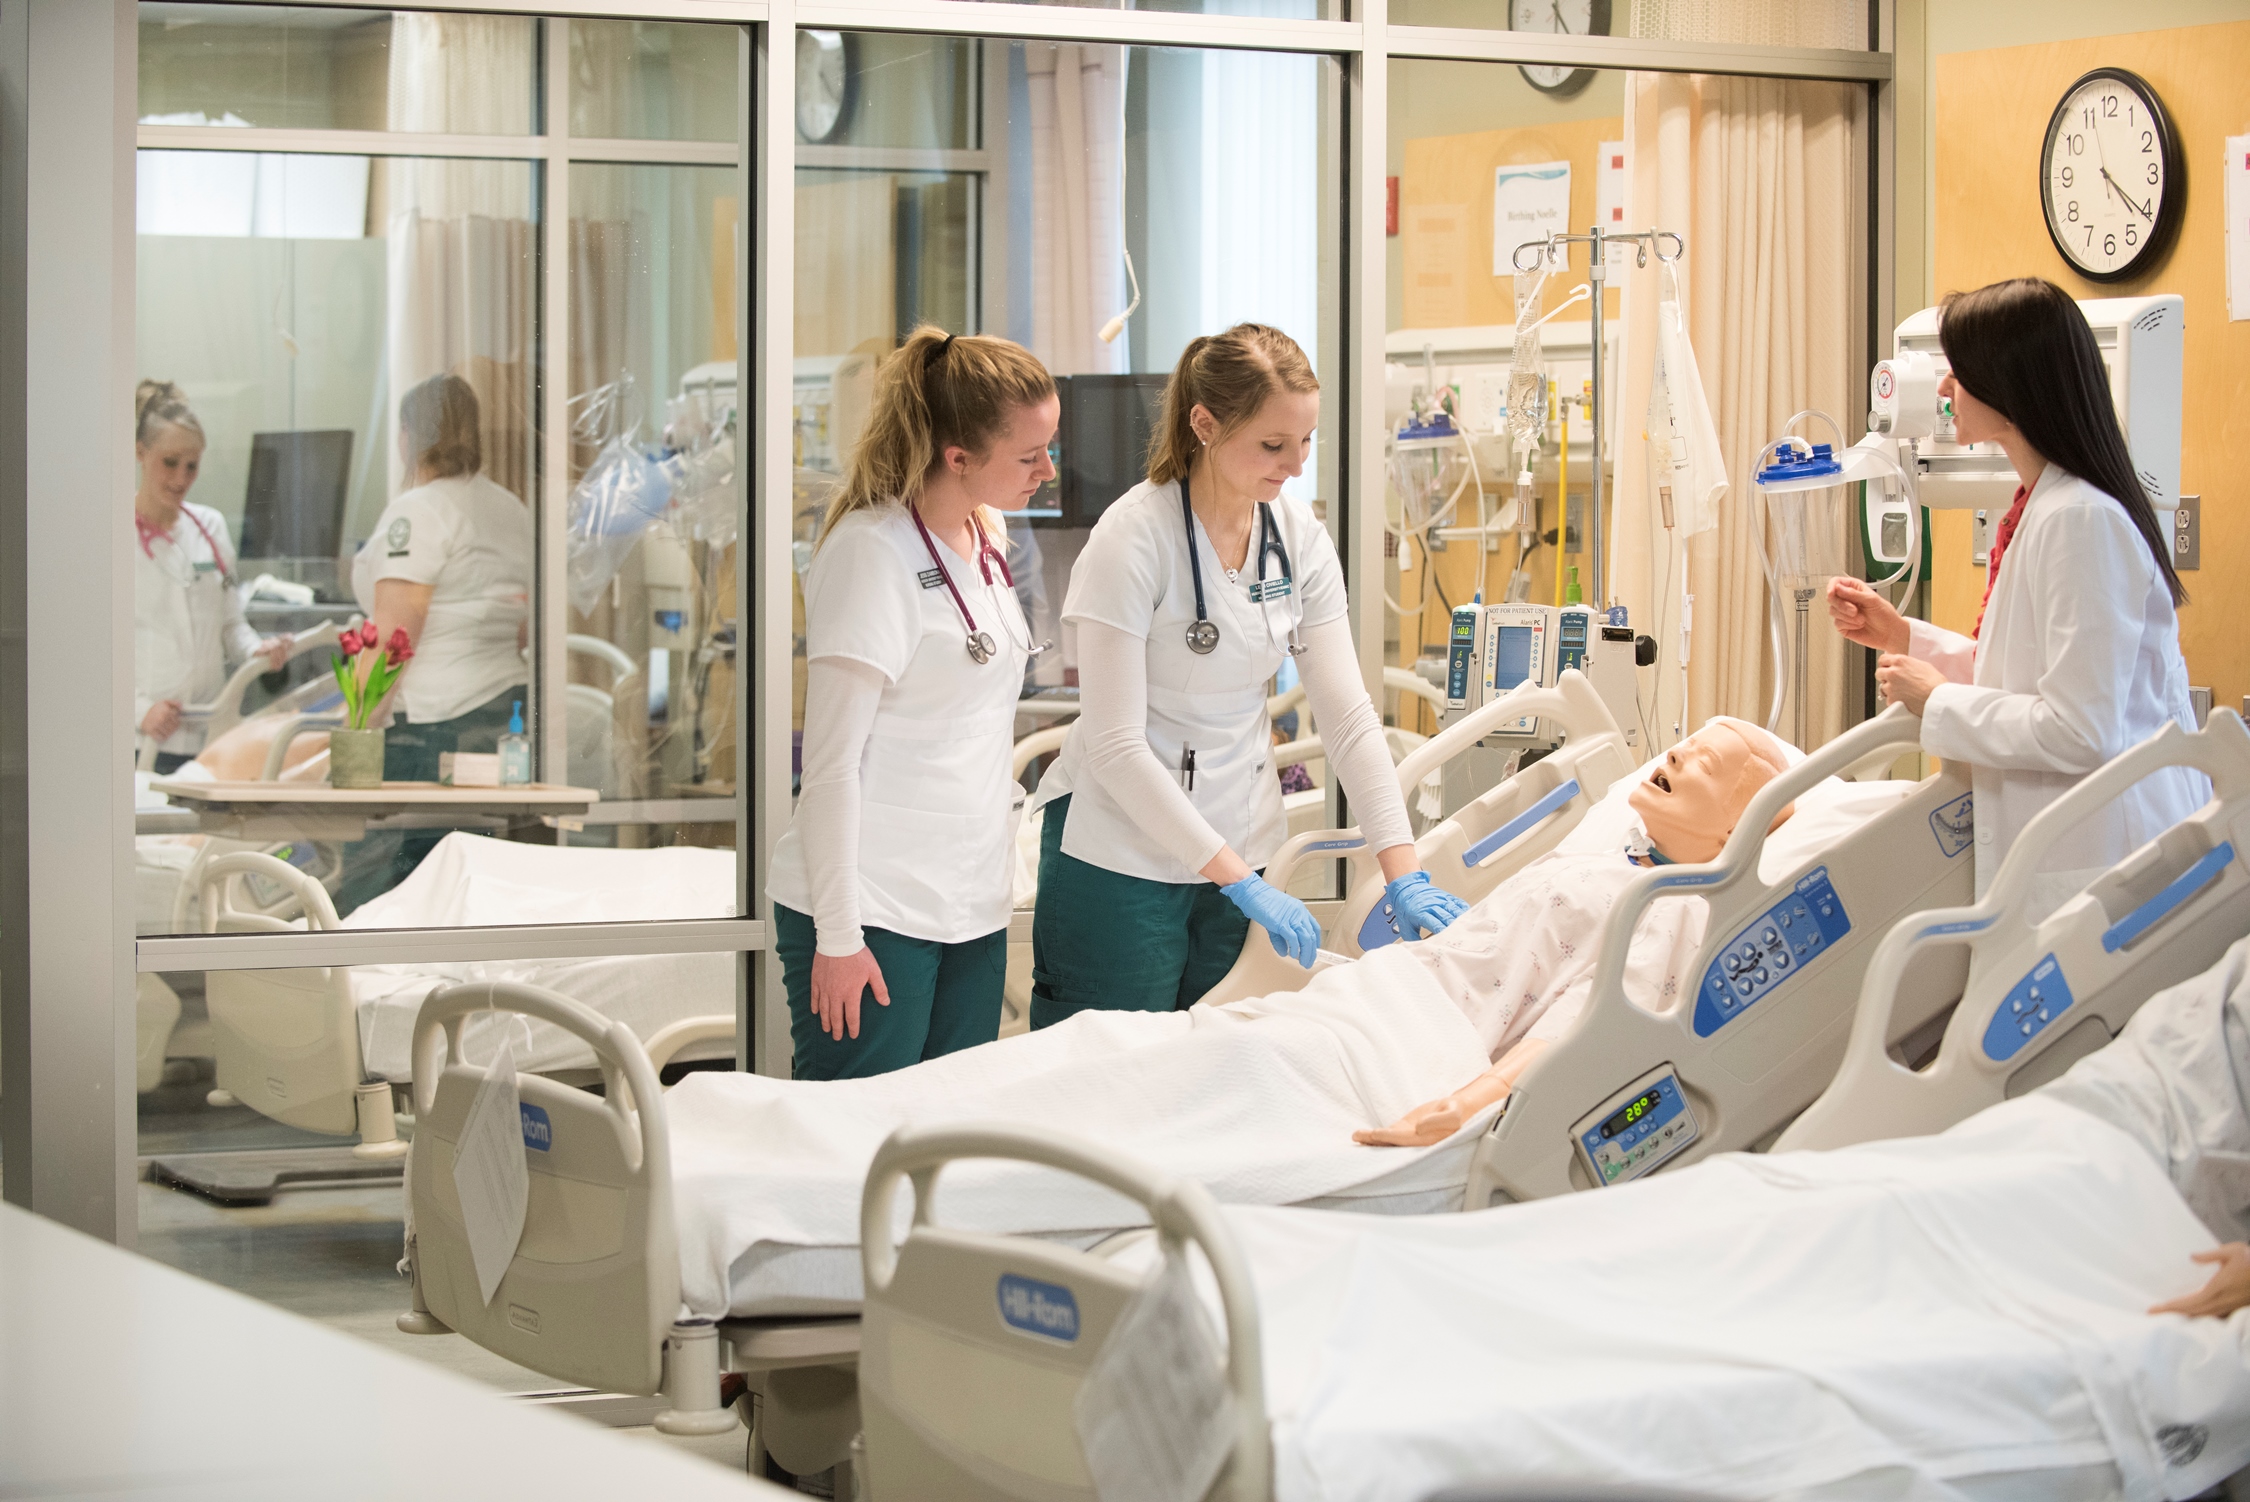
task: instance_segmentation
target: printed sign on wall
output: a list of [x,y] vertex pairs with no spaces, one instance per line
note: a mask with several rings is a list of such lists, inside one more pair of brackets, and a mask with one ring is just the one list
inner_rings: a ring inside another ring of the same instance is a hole
[[1571,165],[1566,161],[1498,167],[1495,171],[1494,214],[1494,276],[1514,275],[1513,254],[1518,245],[1569,229]]

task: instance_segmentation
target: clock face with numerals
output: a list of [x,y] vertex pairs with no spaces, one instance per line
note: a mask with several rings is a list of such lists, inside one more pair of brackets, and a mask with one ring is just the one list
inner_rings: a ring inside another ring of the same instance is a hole
[[[1509,0],[1509,28],[1519,32],[1542,32],[1557,35],[1582,36],[1609,36],[1611,29],[1611,0]],[[1594,69],[1553,64],[1521,64],[1520,71],[1533,86],[1549,94],[1564,95],[1575,93],[1593,78]]]
[[2074,269],[2093,281],[2124,281],[2151,269],[2169,244],[2184,210],[2184,176],[2177,136],[2166,108],[2146,81],[2122,69],[2096,69],[2067,89],[2049,122],[2041,167],[2041,194],[2048,229],[2055,246]]

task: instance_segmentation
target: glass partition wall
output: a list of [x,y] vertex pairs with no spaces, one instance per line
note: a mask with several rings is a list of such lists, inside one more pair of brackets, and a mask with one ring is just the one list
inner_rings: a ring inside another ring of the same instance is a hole
[[[1189,338],[1251,318],[1300,341],[1323,381],[1323,427],[1299,488],[1339,541],[1369,684],[1401,732],[1436,729],[1424,696],[1394,679],[1427,671],[1450,607],[1472,596],[1555,599],[1554,564],[1635,600],[1673,590],[1657,541],[1595,573],[1581,492],[1594,464],[1609,478],[1614,548],[1646,483],[1631,374],[1652,285],[1621,269],[1604,305],[1622,345],[1604,447],[1591,443],[1568,388],[1588,380],[1582,252],[1540,289],[1555,419],[1523,510],[1490,447],[1496,331],[1516,317],[1495,195],[1505,169],[1568,162],[1567,223],[1678,210],[1705,276],[1733,262],[1724,199],[1649,199],[1661,163],[1633,154],[1666,108],[1718,119],[1772,79],[1677,73],[1681,55],[1835,95],[1793,105],[1796,130],[1851,159],[1834,199],[1864,232],[1888,54],[1815,39],[1687,33],[1666,7],[1624,6],[1589,38],[1497,30],[1443,8],[1367,20],[1327,0],[1229,0],[1145,10],[1023,5],[1019,24],[969,35],[946,0],[901,5],[871,32],[809,3],[770,18],[761,0],[633,0],[622,19],[554,18],[498,0],[484,13],[146,2],[140,12],[134,375],[152,383],[137,432],[135,698],[132,1065],[142,1246],[170,1262],[524,1391],[552,1382],[465,1348],[397,1337],[398,1145],[413,1133],[405,1042],[422,996],[446,981],[521,980],[558,989],[647,1035],[682,1017],[733,1018],[667,1067],[788,1070],[786,1015],[762,917],[765,856],[790,817],[803,704],[801,574],[858,433],[873,370],[919,324],[1013,337],[1044,360],[1065,389],[1058,483],[1010,528],[1038,654],[1024,680],[1018,737],[1065,725],[1077,709],[1075,646],[1057,616],[1073,562],[1102,509],[1138,480],[1162,379]],[[382,789],[349,789],[354,709],[335,674],[339,632],[369,619],[418,643],[388,706]],[[1847,367],[1882,320],[1862,234],[1843,237],[1831,354]],[[471,1029],[470,1056],[586,1081],[589,1062],[538,1028]],[[1473,481],[1401,445],[1399,429],[1439,406],[1463,415]],[[1681,703],[1644,680],[1632,712],[1651,744]],[[1350,818],[1332,790],[1307,817]]]

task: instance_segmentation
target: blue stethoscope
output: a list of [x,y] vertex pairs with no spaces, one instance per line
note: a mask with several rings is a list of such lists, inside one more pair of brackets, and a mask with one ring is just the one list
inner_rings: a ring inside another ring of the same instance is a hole
[[[1293,569],[1278,526],[1273,522],[1270,505],[1259,505],[1259,543],[1254,581],[1250,587],[1250,599],[1262,608],[1270,601],[1288,597],[1293,591]],[[1186,645],[1197,655],[1209,655],[1221,640],[1219,628],[1207,615],[1189,486],[1184,476],[1179,482],[1197,619],[1185,629]],[[1265,575],[1268,556],[1279,555],[1280,576],[1269,582]],[[1292,656],[1301,655],[1304,650],[1293,627],[1287,649]]]

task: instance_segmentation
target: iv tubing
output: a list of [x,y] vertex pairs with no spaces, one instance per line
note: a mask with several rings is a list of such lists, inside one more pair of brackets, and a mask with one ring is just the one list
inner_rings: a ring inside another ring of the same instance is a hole
[[1560,397],[1555,383],[1550,381],[1550,401],[1559,414],[1561,435],[1558,453],[1559,464],[1558,495],[1553,602],[1558,607],[1563,604],[1567,534],[1568,465],[1568,401]]

